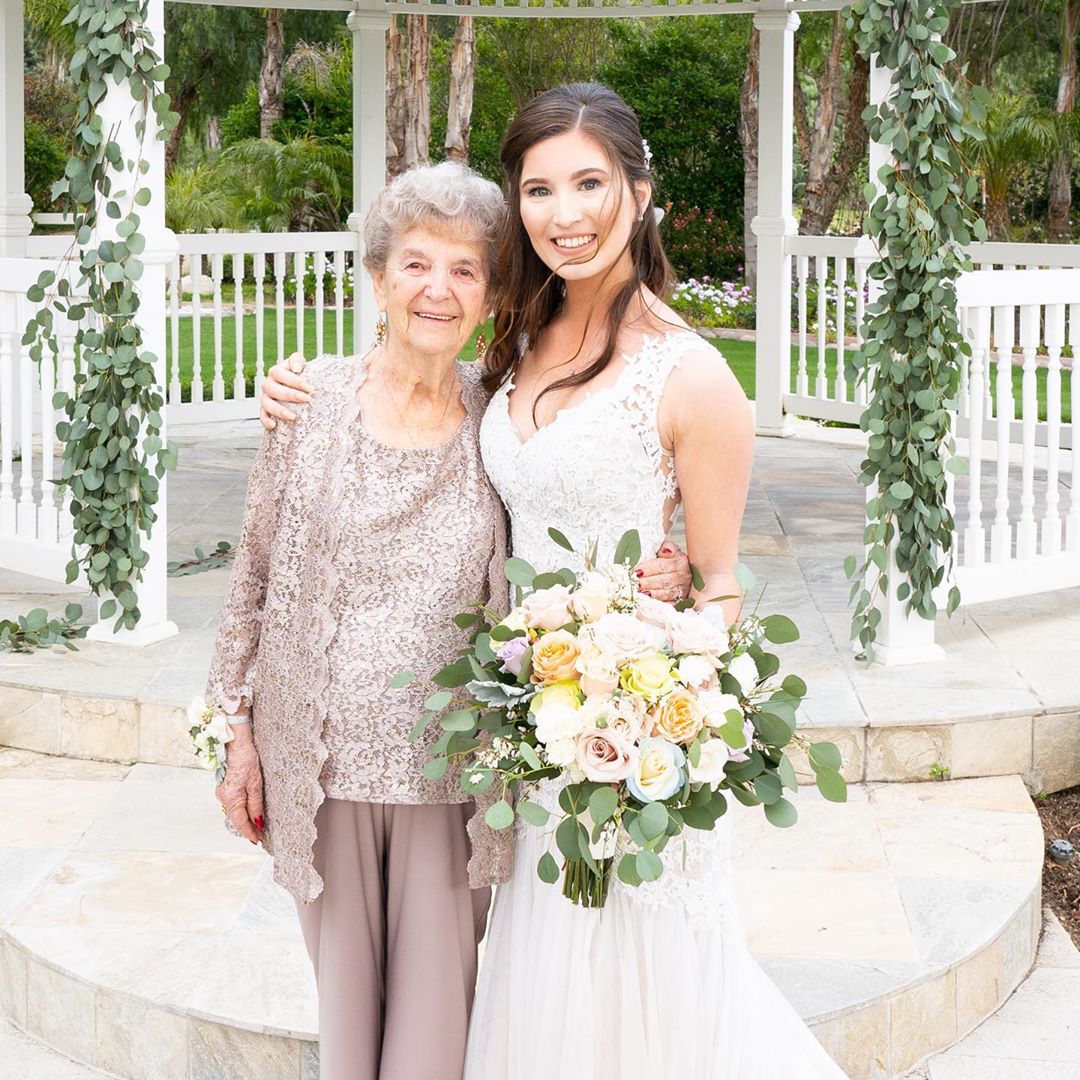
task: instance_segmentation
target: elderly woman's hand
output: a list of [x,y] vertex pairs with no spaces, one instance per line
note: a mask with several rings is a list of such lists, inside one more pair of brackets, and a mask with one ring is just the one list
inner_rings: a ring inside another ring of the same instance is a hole
[[260,763],[249,724],[233,726],[234,739],[227,746],[225,777],[215,790],[216,797],[224,808],[229,821],[241,835],[255,845],[261,841],[264,825],[263,780]]
[[295,352],[281,364],[274,364],[263,381],[260,399],[260,421],[267,430],[274,430],[278,420],[295,421],[295,415],[283,403],[305,403],[310,401],[311,386],[302,378],[306,360],[300,352]]
[[664,541],[655,558],[641,561],[635,569],[640,591],[658,600],[674,602],[689,596],[692,584],[692,575],[688,557],[678,546],[670,541]]

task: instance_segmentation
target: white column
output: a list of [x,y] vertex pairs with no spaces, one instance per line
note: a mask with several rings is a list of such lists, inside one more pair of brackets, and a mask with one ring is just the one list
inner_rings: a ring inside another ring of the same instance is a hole
[[25,242],[32,229],[31,213],[32,201],[25,192],[24,159],[24,35],[23,0],[0,0],[0,256],[21,257],[25,255]]
[[[877,599],[876,606],[882,612],[874,646],[874,660],[889,667],[942,660],[946,658],[945,651],[934,641],[934,622],[905,611],[906,603],[896,599],[895,593],[901,576],[895,563],[895,548],[889,552],[889,588],[887,597]],[[871,59],[869,93],[870,101],[875,107],[885,100],[891,91],[891,70],[880,64],[875,53]],[[890,161],[890,148],[872,140],[869,145],[869,179],[880,189],[878,170]],[[871,303],[877,300],[882,290],[877,281],[870,281],[869,299]],[[867,489],[867,499],[876,494],[876,486]],[[870,574],[875,575],[877,570],[872,568]]]
[[362,252],[361,231],[364,214],[386,182],[386,37],[392,17],[384,11],[380,0],[376,10],[359,6],[348,15],[347,24],[353,35],[353,211],[348,220],[348,228],[356,234],[354,277],[355,352],[359,354],[365,353],[373,342],[378,312],[369,275],[361,264]]
[[[176,237],[164,224],[164,143],[157,138],[158,124],[152,109],[149,113],[141,154],[150,167],[145,175],[126,169],[114,175],[113,187],[128,192],[120,207],[125,215],[135,191],[146,186],[152,194],[148,206],[134,208],[140,218],[139,231],[147,242],[141,258],[145,273],[137,284],[140,303],[138,321],[142,334],[143,350],[156,358],[156,383],[164,399],[167,324],[166,269],[178,253]],[[160,480],[159,498],[154,508],[157,515],[150,537],[141,540],[150,557],[141,582],[135,586],[142,619],[133,631],[112,632],[115,617],[100,621],[89,631],[91,639],[129,645],[147,645],[177,633],[177,628],[167,618],[167,478]],[[125,161],[136,162],[140,155],[135,126],[137,104],[131,95],[126,82],[121,87],[109,79],[107,94],[100,106],[104,129],[120,144]],[[153,46],[159,57],[164,55],[164,0],[149,0],[147,24],[153,36]],[[116,222],[103,213],[98,217],[98,239],[117,239]],[[161,439],[166,439],[163,405]]]
[[791,345],[791,257],[788,251],[788,237],[795,235],[798,229],[792,210],[794,59],[794,33],[799,25],[799,15],[781,8],[758,11],[753,21],[760,34],[759,124],[758,133],[758,211],[751,225],[757,241],[756,350],[755,401],[757,433],[763,435],[784,436],[792,433],[792,421],[784,412],[783,399],[790,390]]

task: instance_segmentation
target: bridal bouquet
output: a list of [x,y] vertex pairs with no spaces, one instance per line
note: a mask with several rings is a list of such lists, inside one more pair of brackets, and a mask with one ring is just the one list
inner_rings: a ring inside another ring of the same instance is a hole
[[[564,896],[586,908],[604,905],[612,871],[629,886],[658,880],[664,869],[658,853],[686,828],[711,830],[726,810],[729,795],[745,805],[761,805],[768,820],[781,828],[796,823],[796,809],[783,793],[798,789],[795,770],[784,750],[795,738],[796,713],[807,688],[796,674],[779,677],[780,661],[767,646],[797,639],[799,631],[788,617],[751,615],[729,629],[723,626],[719,608],[698,613],[688,600],[672,606],[638,593],[631,569],[641,557],[638,535],[630,531],[620,541],[611,565],[596,565],[594,549],[579,576],[568,570],[538,574],[524,560],[509,558],[505,575],[516,588],[516,607],[502,620],[481,605],[454,618],[471,635],[459,658],[432,676],[436,687],[410,737],[417,740],[433,721],[443,729],[423,770],[428,779],[441,779],[452,766],[461,768],[461,789],[490,803],[484,818],[492,829],[511,828],[516,818],[550,831],[563,865],[547,850],[536,867],[541,880],[555,884],[561,875]],[[835,745],[801,741],[822,794],[835,802],[847,798]],[[557,813],[527,797],[545,777],[560,780]],[[400,672],[392,682],[400,687],[413,680],[412,672]],[[548,530],[555,543],[574,550],[558,530]]]

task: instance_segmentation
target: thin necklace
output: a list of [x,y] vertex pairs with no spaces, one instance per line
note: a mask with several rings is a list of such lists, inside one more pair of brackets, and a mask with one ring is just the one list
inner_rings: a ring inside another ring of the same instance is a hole
[[[388,398],[397,416],[399,423],[407,432],[420,433],[436,430],[443,425],[448,414],[450,404],[454,396],[454,387],[452,386],[447,396],[440,418],[434,424],[424,425],[413,424],[406,420],[405,415],[397,401],[389,381],[381,371],[377,374],[380,382],[386,389]],[[419,448],[414,441],[411,448]],[[411,437],[415,441],[415,433]]]

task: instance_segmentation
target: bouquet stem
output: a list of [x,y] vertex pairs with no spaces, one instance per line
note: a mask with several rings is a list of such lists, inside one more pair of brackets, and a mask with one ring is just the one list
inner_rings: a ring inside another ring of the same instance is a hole
[[563,895],[572,902],[585,908],[599,908],[604,906],[607,897],[611,871],[614,862],[612,858],[596,860],[600,873],[594,872],[582,858],[565,860],[563,876]]

